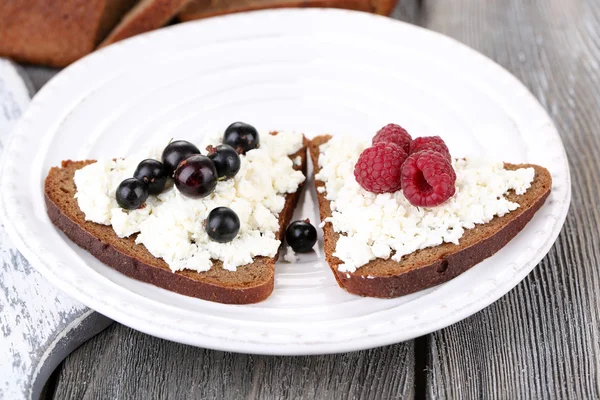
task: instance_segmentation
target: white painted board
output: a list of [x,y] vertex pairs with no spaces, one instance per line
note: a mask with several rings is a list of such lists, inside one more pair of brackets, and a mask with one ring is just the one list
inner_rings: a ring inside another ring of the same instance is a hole
[[[0,399],[38,399],[47,379],[55,368],[67,355],[81,344],[108,326],[112,321],[70,298],[52,286],[37,272],[30,265],[11,242],[0,222]],[[15,64],[0,58],[0,166],[4,148],[8,142],[13,125],[28,105],[33,88],[22,71]]]

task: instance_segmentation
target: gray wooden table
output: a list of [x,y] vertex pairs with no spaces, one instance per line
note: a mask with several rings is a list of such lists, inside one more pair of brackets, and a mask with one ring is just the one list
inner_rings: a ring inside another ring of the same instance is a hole
[[[274,357],[243,355],[200,349],[160,340],[116,324],[81,347],[65,360],[52,377],[46,392],[46,397],[59,399],[242,398],[319,398],[504,398],[600,398],[600,97],[600,0],[401,0],[393,17],[452,36],[493,59],[517,76],[533,93],[549,112],[561,133],[570,161],[573,185],[572,207],[563,231],[551,252],[521,284],[493,305],[471,317],[446,329],[413,341],[362,352],[314,357]],[[43,69],[28,69],[32,79],[40,86],[48,74]]]

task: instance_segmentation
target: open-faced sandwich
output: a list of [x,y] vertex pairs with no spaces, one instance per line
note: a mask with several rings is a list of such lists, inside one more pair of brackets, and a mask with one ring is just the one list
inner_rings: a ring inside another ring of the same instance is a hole
[[371,141],[339,136],[318,136],[308,144],[313,163],[323,231],[326,258],[339,285],[351,293],[366,296],[389,298],[412,293],[450,280],[497,252],[524,228],[549,195],[553,183],[549,171],[538,165],[495,162],[482,157],[453,159],[444,141],[438,136],[413,138],[401,126],[390,124],[381,129]]
[[133,278],[182,294],[223,303],[243,304],[262,301],[272,293],[274,281],[274,266],[285,230],[289,223],[305,177],[307,139],[300,133],[278,132],[260,136],[253,126],[242,123],[233,123],[219,136],[205,138],[204,145],[199,148],[187,141],[173,141],[163,149],[152,150],[122,159],[74,161],[63,161],[61,167],[51,168],[45,182],[45,196],[48,214],[52,222],[74,242],[104,263]]

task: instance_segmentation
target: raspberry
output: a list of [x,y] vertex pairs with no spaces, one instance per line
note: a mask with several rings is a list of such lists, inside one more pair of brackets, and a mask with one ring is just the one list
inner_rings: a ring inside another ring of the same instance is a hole
[[430,150],[424,150],[410,155],[403,164],[401,172],[401,177],[402,185],[405,197],[412,205],[430,207],[438,205],[442,203],[455,194],[455,187],[456,175],[452,166],[443,154]]
[[388,124],[379,130],[372,140],[373,145],[377,143],[384,142],[390,142],[395,143],[401,147],[408,155],[409,153],[412,140],[410,135],[405,129],[398,125],[394,124]]
[[356,181],[366,190],[375,193],[385,193],[394,192],[401,189],[401,167],[407,156],[403,149],[394,143],[388,143],[382,142],[374,145],[363,151],[358,160],[355,166],[354,173]]
[[432,136],[430,137],[419,137],[413,140],[410,147],[410,154],[425,150],[432,150],[444,154],[451,164],[452,161],[451,156],[448,148],[443,140],[438,136]]

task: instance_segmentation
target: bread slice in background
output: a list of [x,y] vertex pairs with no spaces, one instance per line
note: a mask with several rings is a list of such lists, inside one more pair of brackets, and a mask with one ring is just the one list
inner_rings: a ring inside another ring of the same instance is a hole
[[[265,299],[272,293],[274,282],[274,269],[278,254],[274,257],[256,257],[252,264],[241,266],[234,272],[223,269],[220,261],[213,261],[213,266],[209,271],[199,272],[188,270],[172,272],[165,261],[155,257],[141,244],[135,244],[135,235],[125,238],[119,238],[111,226],[103,225],[87,221],[75,198],[76,188],[73,180],[75,171],[95,161],[63,161],[62,166],[52,168],[45,181],[44,189],[47,212],[53,224],[66,234],[73,242],[107,265],[128,276],[180,294],[222,303],[235,304],[255,303]],[[276,237],[281,240],[290,221],[301,191],[302,184],[295,193],[287,195],[284,207],[279,218],[280,229]],[[302,164],[293,168],[301,170],[306,174],[306,146],[308,142],[305,138],[305,146],[290,158],[301,156]]]
[[57,67],[63,67],[92,52],[100,42],[112,29],[129,9],[135,4],[136,0],[0,0],[0,56],[11,58],[19,62],[47,65]]
[[190,0],[140,0],[131,11],[126,14],[119,23],[101,43],[98,47],[103,47],[138,34],[160,28],[169,22]]
[[384,15],[390,15],[396,4],[397,0],[191,0],[189,4],[182,9],[178,16],[181,21],[187,21],[232,13],[273,8],[314,7],[325,7],[347,9],[368,12]]
[[[472,229],[467,229],[457,245],[448,242],[438,246],[417,251],[403,257],[400,263],[392,260],[376,259],[359,268],[354,273],[338,272],[338,266],[343,262],[333,255],[340,234],[334,231],[331,222],[324,225],[324,245],[327,261],[339,285],[351,293],[363,296],[386,298],[398,297],[431,287],[450,280],[497,252],[522,230],[545,201],[551,192],[552,179],[548,170],[540,166],[528,164],[505,164],[505,168],[511,170],[532,167],[535,171],[534,181],[524,195],[518,195],[511,191],[506,197],[510,201],[518,203],[521,207],[501,217],[495,217],[488,224],[477,225]],[[309,148],[315,174],[319,172],[318,159],[320,153],[319,146],[328,141],[331,136],[319,136],[310,141]],[[331,216],[330,202],[325,198],[326,194],[317,192],[321,220]],[[315,178],[315,186],[324,187],[325,183]]]

